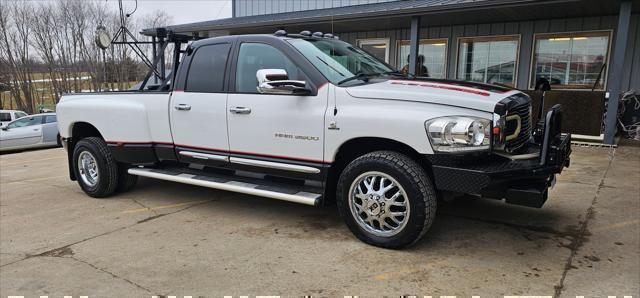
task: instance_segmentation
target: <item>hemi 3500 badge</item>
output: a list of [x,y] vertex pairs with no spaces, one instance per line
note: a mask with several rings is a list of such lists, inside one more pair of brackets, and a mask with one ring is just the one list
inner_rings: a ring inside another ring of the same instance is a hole
[[311,136],[305,136],[292,134],[286,133],[275,133],[275,137],[278,138],[283,138],[300,140],[317,141],[319,141],[320,138],[319,137]]

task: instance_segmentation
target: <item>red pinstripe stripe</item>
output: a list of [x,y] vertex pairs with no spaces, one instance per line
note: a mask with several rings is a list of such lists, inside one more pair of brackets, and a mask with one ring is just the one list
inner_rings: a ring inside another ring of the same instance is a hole
[[395,81],[391,81],[391,84],[396,84],[414,86],[433,88],[443,89],[462,92],[474,94],[484,96],[490,96],[490,93],[473,87],[461,86],[454,85],[445,83],[435,82],[434,83],[428,82],[409,82]]

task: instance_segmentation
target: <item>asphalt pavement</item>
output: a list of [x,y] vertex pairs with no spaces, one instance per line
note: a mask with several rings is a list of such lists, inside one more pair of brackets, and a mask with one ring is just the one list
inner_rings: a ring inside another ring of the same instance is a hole
[[574,148],[571,167],[562,172],[544,208],[538,209],[509,205],[499,201],[467,198],[440,205],[435,223],[424,239],[410,249],[386,250],[366,245],[352,236],[333,207],[317,208],[169,182],[141,179],[135,190],[106,199],[90,199],[68,178],[66,154],[61,148],[0,155],[0,296],[50,297],[79,296],[99,297],[204,296],[310,295],[315,297],[352,295],[367,296],[394,296],[407,295],[500,297],[506,295],[570,297],[639,296],[640,289],[640,147],[622,146],[618,148]]

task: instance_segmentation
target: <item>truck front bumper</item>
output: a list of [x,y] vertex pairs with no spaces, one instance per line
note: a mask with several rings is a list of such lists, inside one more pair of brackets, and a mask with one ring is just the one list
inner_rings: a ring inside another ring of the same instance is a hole
[[571,134],[559,134],[547,143],[541,146],[531,144],[533,150],[539,150],[540,154],[536,157],[524,160],[513,159],[493,154],[488,157],[462,161],[448,158],[429,158],[431,165],[436,188],[441,191],[448,191],[457,193],[474,194],[489,198],[504,199],[508,203],[540,208],[546,202],[548,195],[548,190],[555,182],[555,175],[561,173],[564,167],[568,167],[570,163],[571,145]]

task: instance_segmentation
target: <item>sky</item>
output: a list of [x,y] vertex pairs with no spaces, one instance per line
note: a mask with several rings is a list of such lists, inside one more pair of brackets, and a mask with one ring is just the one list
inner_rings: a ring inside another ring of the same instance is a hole
[[[145,15],[152,13],[158,9],[166,11],[173,19],[173,24],[180,24],[210,20],[224,18],[228,18],[232,16],[232,0],[137,0],[138,4],[138,8],[134,15],[137,18],[141,18]],[[123,0],[123,4],[125,13],[132,12],[136,5],[136,0]],[[118,7],[118,0],[83,0],[86,1],[96,1],[105,2],[111,8],[117,11]],[[34,2],[43,1],[58,1],[56,0],[29,0]]]
[[[210,20],[224,18],[232,17],[232,0],[138,0],[138,9],[134,15],[140,17],[153,12],[158,9],[166,11],[169,15],[173,17],[173,23],[179,24]],[[123,4],[126,12],[132,11],[135,6],[135,0],[123,0]],[[118,0],[106,0],[107,4],[117,10],[118,8]],[[96,1],[106,1],[104,0],[93,0]]]

